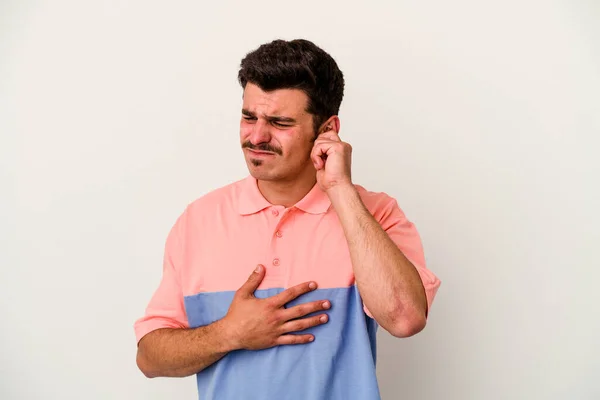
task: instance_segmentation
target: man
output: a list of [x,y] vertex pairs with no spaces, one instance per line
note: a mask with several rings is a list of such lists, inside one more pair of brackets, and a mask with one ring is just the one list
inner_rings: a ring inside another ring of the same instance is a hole
[[162,280],[144,315],[135,325],[138,347],[137,364],[147,377],[196,375],[200,399],[244,399],[361,400],[380,399],[375,372],[377,325],[398,337],[408,337],[422,330],[440,282],[425,266],[421,243],[414,225],[408,221],[394,199],[383,193],[373,193],[351,182],[351,146],[340,139],[338,111],[343,97],[344,77],[331,56],[307,40],[275,40],[250,53],[242,60],[239,78],[244,94],[239,138],[250,174],[247,178],[211,192],[190,204],[172,228],[166,243]]

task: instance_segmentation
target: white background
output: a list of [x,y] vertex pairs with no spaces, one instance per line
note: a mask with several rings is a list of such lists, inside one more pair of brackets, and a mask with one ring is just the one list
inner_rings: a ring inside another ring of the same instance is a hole
[[142,313],[160,277],[164,240],[169,229],[186,204],[210,190],[244,177],[247,172],[237,139],[242,92],[235,78],[243,54],[272,39],[309,38],[332,54],[345,74],[347,85],[341,112],[342,138],[354,146],[353,176],[356,183],[393,195],[422,234],[429,266],[443,281],[424,332],[403,341],[380,333],[378,374],[384,399],[600,399],[599,229],[600,181],[600,4],[596,1],[372,1],[359,6],[345,1],[253,2],[61,1],[5,0],[0,3],[0,241],[0,399],[196,399],[195,379],[147,379],[136,369],[133,323]]

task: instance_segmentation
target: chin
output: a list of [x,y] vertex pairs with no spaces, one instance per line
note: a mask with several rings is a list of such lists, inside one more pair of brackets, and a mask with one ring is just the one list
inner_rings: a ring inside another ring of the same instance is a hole
[[248,168],[250,174],[256,179],[262,181],[278,181],[285,180],[286,176],[279,173],[275,170],[268,168],[263,168],[262,166],[256,167],[250,164]]
[[250,175],[252,175],[255,179],[263,181],[272,181],[277,179],[276,177],[271,174],[264,172],[260,171],[256,171],[256,170],[251,168],[250,170],[249,168]]
[[252,163],[253,162],[248,160],[247,163],[248,170],[251,176],[252,175],[255,179],[260,180],[271,180],[273,179],[272,172],[267,168],[266,168],[264,164],[262,165],[256,165]]

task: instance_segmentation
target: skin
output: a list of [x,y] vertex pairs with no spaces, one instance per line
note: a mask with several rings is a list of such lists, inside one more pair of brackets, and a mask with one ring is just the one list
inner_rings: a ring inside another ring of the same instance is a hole
[[[308,99],[305,93],[296,89],[283,89],[266,92],[249,82],[245,88],[240,133],[240,141],[250,173],[257,179],[260,191],[270,203],[291,207],[304,197],[316,183],[327,193],[343,227],[348,243],[357,285],[365,304],[378,323],[395,337],[412,336],[425,327],[427,304],[424,289],[416,270],[365,207],[351,180],[351,146],[339,139],[340,121],[338,116],[332,116],[323,123],[315,136],[312,115],[306,111]],[[234,350],[257,350],[280,345],[301,345],[315,340],[312,335],[302,334],[302,330],[328,322],[326,313],[311,317],[305,315],[329,309],[331,305],[326,299],[287,308],[283,305],[318,287],[315,282],[305,282],[268,299],[258,299],[253,295],[265,275],[265,266],[258,266],[246,282],[236,293],[226,316],[213,324],[193,329],[159,329],[144,336],[138,344],[137,365],[147,377],[169,376],[180,377],[196,374]]]

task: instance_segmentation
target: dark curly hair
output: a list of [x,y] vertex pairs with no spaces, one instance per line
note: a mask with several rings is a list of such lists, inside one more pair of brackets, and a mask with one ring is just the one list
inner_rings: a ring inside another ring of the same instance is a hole
[[337,115],[342,101],[344,88],[344,77],[333,58],[326,52],[310,41],[302,39],[291,40],[293,41],[277,40],[262,45],[245,56],[241,62],[238,79],[243,89],[248,82],[258,86],[264,91],[272,91],[278,89],[288,89],[292,88],[304,91],[308,98],[307,112],[313,115],[313,126],[316,133],[323,122],[333,115]]

